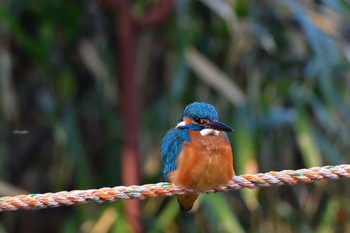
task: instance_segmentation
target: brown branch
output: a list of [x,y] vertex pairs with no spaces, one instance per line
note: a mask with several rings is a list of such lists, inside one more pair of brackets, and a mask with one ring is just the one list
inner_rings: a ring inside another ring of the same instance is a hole
[[[104,0],[103,2],[106,6],[111,7],[115,11],[116,23],[116,35],[118,39],[118,61],[115,67],[118,67],[119,75],[119,81],[116,75],[120,96],[121,114],[124,128],[123,129],[122,156],[122,181],[124,185],[138,184],[140,180],[139,152],[138,145],[139,126],[138,122],[139,116],[138,90],[136,85],[135,68],[136,57],[135,52],[135,32],[132,18],[130,14],[130,6],[128,0]],[[125,214],[128,222],[134,233],[135,232],[142,232],[140,208],[138,201],[136,200],[125,203]]]
[[[121,113],[123,122],[124,130],[122,154],[122,176],[123,184],[128,185],[140,183],[140,171],[138,142],[139,134],[139,99],[135,75],[136,53],[135,54],[136,29],[153,27],[162,23],[169,15],[172,9],[172,0],[162,0],[158,2],[153,9],[147,12],[142,18],[134,19],[130,12],[130,3],[126,0],[101,0],[101,3],[106,7],[113,9],[116,15],[116,33],[118,40],[118,62],[116,65],[119,70],[119,84],[121,109]],[[140,209],[138,201],[131,201],[126,203],[126,217],[134,232],[141,232]]]
[[140,18],[134,19],[134,24],[137,28],[144,29],[158,26],[165,22],[169,17],[173,10],[173,1],[171,0],[160,0],[155,6],[141,17]]

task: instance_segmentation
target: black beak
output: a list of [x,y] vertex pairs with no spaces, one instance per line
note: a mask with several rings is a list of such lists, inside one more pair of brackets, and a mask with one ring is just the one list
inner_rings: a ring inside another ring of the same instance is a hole
[[216,130],[230,132],[234,132],[234,130],[230,127],[225,124],[218,121],[214,121],[214,120],[212,121],[207,122],[209,123],[205,123],[202,125],[206,128],[214,129]]

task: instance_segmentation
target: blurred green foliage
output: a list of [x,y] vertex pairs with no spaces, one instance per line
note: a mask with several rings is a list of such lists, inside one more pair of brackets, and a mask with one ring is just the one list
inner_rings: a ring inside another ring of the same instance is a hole
[[[140,91],[141,115],[141,171],[143,183],[160,182],[159,146],[165,131],[175,125],[185,105],[193,101],[212,102],[220,114],[221,120],[235,128],[235,134],[230,136],[235,156],[235,168],[238,174],[346,163],[350,162],[350,29],[349,24],[350,6],[348,1],[332,0],[306,1],[230,0],[226,1],[210,0],[189,1],[176,0],[174,12],[169,20],[159,27],[138,32],[136,72]],[[117,69],[115,25],[113,13],[105,9],[96,1],[38,1],[4,0],[0,5],[0,169],[1,179],[31,193],[121,185],[120,153],[123,130],[119,109]],[[198,209],[189,214],[180,213],[175,199],[158,198],[141,201],[144,232],[350,232],[350,186],[348,180],[296,186],[241,191],[202,196]],[[1,215],[0,232],[131,232],[123,214],[123,202],[98,205],[94,204],[37,211],[5,213]],[[217,69],[209,78],[213,82],[219,82],[217,70],[242,94],[242,102],[228,98],[227,91],[213,86],[197,73],[192,63],[197,61],[186,52],[193,47]],[[154,1],[134,0],[132,10],[134,15],[141,15],[154,5]],[[9,191],[0,189],[2,195],[8,195]]]

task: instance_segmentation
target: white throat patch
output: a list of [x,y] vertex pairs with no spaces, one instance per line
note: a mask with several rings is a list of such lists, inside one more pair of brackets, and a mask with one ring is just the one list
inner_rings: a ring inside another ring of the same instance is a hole
[[176,126],[176,128],[183,127],[181,126],[186,126],[186,125],[185,121],[183,121],[179,122]]
[[211,135],[218,136],[220,132],[218,130],[210,129],[204,129],[200,131],[200,133],[202,136],[206,136]]
[[[217,136],[219,135],[220,131],[214,129],[210,129],[206,128],[208,129],[202,129],[200,132],[201,135],[204,136],[212,135]],[[181,126],[186,126],[186,125],[185,121],[183,121],[179,122],[176,126],[176,128],[183,127]]]

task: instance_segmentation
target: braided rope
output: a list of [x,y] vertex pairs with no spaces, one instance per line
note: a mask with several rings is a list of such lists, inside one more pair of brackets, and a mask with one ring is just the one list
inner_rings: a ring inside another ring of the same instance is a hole
[[[191,193],[203,193],[199,190],[187,190],[173,184],[164,183],[149,184],[138,186],[119,186],[111,188],[107,188],[84,190],[63,191],[55,193],[36,194],[0,197],[0,212],[7,211],[12,211],[20,209],[40,209],[50,207],[68,206],[78,204],[82,204],[90,202],[96,202],[100,203],[108,201],[139,199],[145,199],[151,197],[165,196],[184,195]],[[266,173],[261,173],[253,175],[248,174],[233,177],[231,181],[226,184],[218,186],[211,190],[205,191],[204,193],[211,193],[232,190],[238,190],[244,188],[254,189],[255,188],[286,185],[292,185],[330,179],[328,180],[350,179],[350,164],[342,164],[344,165],[317,167],[313,167],[308,169],[290,170],[286,170],[278,172],[273,171]]]

